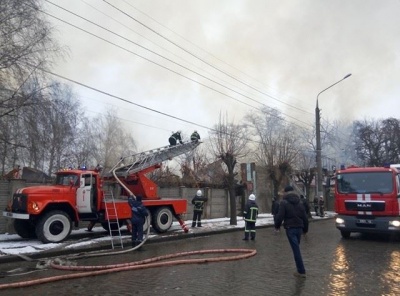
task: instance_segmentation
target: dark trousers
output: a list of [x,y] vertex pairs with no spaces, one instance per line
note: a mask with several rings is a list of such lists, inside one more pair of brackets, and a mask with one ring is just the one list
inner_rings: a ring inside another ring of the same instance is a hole
[[321,217],[324,217],[324,207],[325,206],[321,205],[319,207],[319,213]]
[[195,211],[193,212],[192,227],[195,227],[196,226],[196,222],[197,222],[197,226],[201,226],[201,221],[202,211]]
[[245,239],[248,239],[250,234],[251,239],[254,240],[256,235],[256,230],[255,226],[256,222],[254,221],[245,221]]
[[132,221],[132,244],[137,243],[141,243],[139,242],[143,241],[143,228],[144,222]]
[[293,252],[294,259],[296,264],[296,266],[298,273],[304,274],[306,273],[300,249],[300,244],[301,236],[303,232],[303,228],[289,228],[287,229],[286,230],[286,234]]
[[176,139],[172,137],[170,137],[169,140],[170,146],[175,146],[177,143]]

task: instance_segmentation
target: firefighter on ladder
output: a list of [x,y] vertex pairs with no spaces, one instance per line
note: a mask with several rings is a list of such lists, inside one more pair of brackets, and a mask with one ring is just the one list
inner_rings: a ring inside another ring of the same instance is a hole
[[198,132],[195,130],[191,135],[190,140],[193,142],[198,142],[200,140],[200,136]]
[[177,143],[178,140],[180,144],[184,144],[183,143],[181,136],[181,131],[177,131],[177,132],[172,134],[169,138],[170,147],[171,146],[175,146]]

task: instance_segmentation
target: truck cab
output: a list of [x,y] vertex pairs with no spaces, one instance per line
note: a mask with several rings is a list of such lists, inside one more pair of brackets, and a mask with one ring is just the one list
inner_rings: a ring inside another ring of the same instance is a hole
[[387,166],[385,167],[362,167],[364,168],[353,167],[339,170],[336,174],[335,191],[335,210],[338,215],[336,219],[336,226],[341,232],[342,237],[349,238],[352,232],[371,233],[387,233],[400,232],[400,186],[399,171],[394,167]]

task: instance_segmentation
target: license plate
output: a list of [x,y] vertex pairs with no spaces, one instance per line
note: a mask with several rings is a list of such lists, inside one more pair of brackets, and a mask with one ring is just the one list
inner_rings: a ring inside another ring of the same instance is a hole
[[13,213],[11,212],[6,212],[6,216],[11,217],[13,216]]
[[359,219],[358,218],[357,223],[366,224],[373,224],[373,220],[365,219]]

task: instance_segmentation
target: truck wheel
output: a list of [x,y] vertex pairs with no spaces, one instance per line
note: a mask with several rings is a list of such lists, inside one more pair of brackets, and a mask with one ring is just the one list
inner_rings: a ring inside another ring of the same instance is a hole
[[36,226],[36,234],[39,240],[40,240],[44,243],[57,243],[62,241],[67,238],[70,234],[72,229],[70,217],[64,212],[60,211],[52,211],[45,214],[39,221]]
[[173,220],[173,215],[169,207],[160,207],[155,210],[152,215],[152,225],[154,230],[158,233],[164,233],[171,227]]
[[341,234],[341,236],[346,239],[350,238],[351,232],[349,231],[343,231],[342,229]]
[[14,222],[14,229],[19,236],[25,239],[36,238],[35,227],[31,222],[27,220],[15,219]]
[[148,217],[146,217],[145,222],[143,226],[143,232],[146,233],[148,228],[151,226],[152,217],[150,211],[148,211]]

